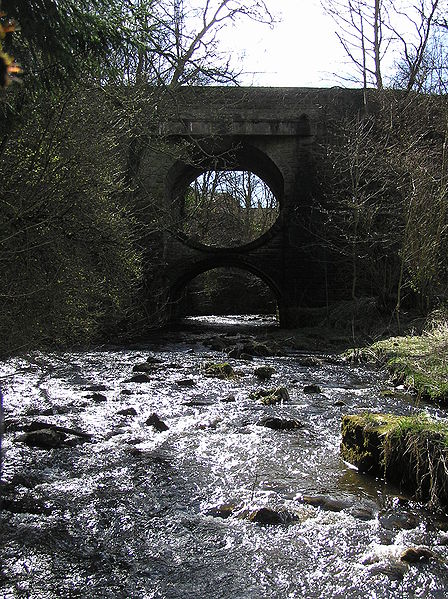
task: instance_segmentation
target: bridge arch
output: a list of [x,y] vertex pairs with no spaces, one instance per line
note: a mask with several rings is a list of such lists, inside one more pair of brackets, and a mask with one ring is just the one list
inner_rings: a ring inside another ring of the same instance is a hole
[[209,171],[248,171],[260,178],[268,187],[272,193],[278,205],[278,215],[275,221],[268,229],[255,239],[230,247],[219,247],[209,246],[191,238],[178,228],[173,233],[186,244],[198,249],[203,248],[213,252],[224,252],[251,249],[262,245],[276,233],[281,227],[284,216],[284,202],[285,184],[283,176],[280,170],[273,160],[264,152],[255,146],[244,141],[232,138],[232,140],[212,140],[196,146],[191,158],[188,162],[176,161],[169,170],[166,177],[166,200],[173,213],[173,223],[180,222],[185,218],[184,210],[185,194],[190,184],[201,175]]
[[[167,294],[176,299],[187,281],[204,271],[222,266],[245,269],[266,282],[278,300],[281,327],[293,327],[308,322],[309,309],[321,307],[346,296],[347,291],[341,278],[340,257],[323,238],[320,219],[326,207],[321,205],[321,181],[318,168],[329,142],[338,138],[337,122],[365,114],[363,90],[292,88],[193,87],[182,86],[160,96],[158,126],[153,128],[155,136],[161,143],[150,144],[135,166],[139,184],[133,197],[143,224],[153,226],[154,212],[159,219],[155,236],[148,235],[148,253],[153,251],[152,242],[160,243],[160,312],[167,320],[170,315]],[[241,238],[241,244],[229,247],[216,246],[226,238],[217,239],[209,245],[201,244],[186,236],[192,231],[194,239],[213,240],[213,221],[210,235],[201,238],[194,228],[182,225],[182,208],[185,212],[192,197],[185,199],[185,191],[192,181],[203,173],[217,169],[246,170],[258,176],[269,186],[279,203],[280,215],[264,222],[270,229],[255,240],[248,235]],[[148,279],[153,281],[153,274],[149,268]],[[152,112],[148,117],[154,122]]]
[[255,265],[240,259],[233,259],[231,255],[224,257],[217,257],[190,264],[185,270],[174,279],[170,286],[169,291],[170,320],[174,321],[179,316],[177,312],[182,296],[183,292],[191,280],[204,273],[215,269],[224,268],[230,268],[237,269],[241,271],[251,273],[265,283],[272,293],[277,303],[279,318],[279,324],[281,327],[284,319],[283,314],[284,299],[280,283],[267,273]]

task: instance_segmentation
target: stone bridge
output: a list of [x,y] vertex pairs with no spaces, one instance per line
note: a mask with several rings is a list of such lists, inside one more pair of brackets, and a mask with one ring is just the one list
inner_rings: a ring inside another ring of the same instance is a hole
[[[290,327],[302,324],[306,309],[324,305],[343,291],[343,282],[334,280],[330,259],[319,237],[318,230],[316,199],[319,182],[316,172],[316,161],[331,132],[331,126],[345,115],[354,115],[363,110],[363,90],[293,88],[188,87],[166,92],[157,105],[158,112],[156,137],[159,141],[148,148],[139,167],[143,207],[146,195],[155,198],[165,224],[163,244],[163,284],[169,291],[169,305],[175,305],[187,283],[199,274],[217,267],[237,267],[257,275],[270,287],[277,299],[281,326]],[[254,241],[240,247],[222,248],[206,247],[186,238],[174,225],[181,217],[183,196],[189,184],[202,172],[221,169],[251,170],[270,186],[279,204],[279,217],[270,230]]]

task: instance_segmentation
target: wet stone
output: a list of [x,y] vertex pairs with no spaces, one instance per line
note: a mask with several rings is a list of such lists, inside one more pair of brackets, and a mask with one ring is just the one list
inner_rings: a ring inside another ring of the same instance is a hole
[[64,446],[69,447],[75,447],[77,446],[88,442],[88,439],[85,438],[73,437],[69,439],[68,439],[64,442]]
[[419,524],[419,519],[414,514],[406,512],[387,512],[379,515],[379,522],[382,527],[388,530],[400,529],[403,530],[411,530],[416,528]]
[[316,384],[309,384],[311,385],[307,385],[303,388],[303,392],[307,394],[318,394],[322,393],[322,390],[320,386]]
[[317,357],[313,356],[304,356],[297,358],[296,362],[299,366],[306,367],[320,367],[323,365],[323,361]]
[[98,403],[105,402],[107,401],[107,397],[105,395],[98,392],[96,392],[86,396],[86,398],[91,399],[93,402]]
[[132,376],[131,378],[124,382],[146,383],[151,382],[151,381],[150,377],[146,374],[144,373],[140,373],[142,374],[137,374]]
[[249,520],[261,524],[282,524],[284,521],[281,516],[280,513],[270,508],[263,507],[259,509],[254,512],[249,516]]
[[266,380],[270,378],[276,372],[275,369],[269,366],[261,366],[257,368],[256,368],[254,372],[254,373],[258,378],[262,380]]
[[278,510],[267,507],[263,507],[247,514],[248,519],[252,522],[265,525],[272,525],[287,524],[295,522],[298,520],[298,516],[295,514],[284,509],[280,509]]
[[64,443],[65,435],[50,428],[43,429],[27,432],[19,436],[16,440],[25,444],[30,447],[34,447],[42,449],[52,449],[61,447]]
[[135,372],[148,373],[153,372],[155,368],[153,364],[154,363],[150,363],[144,362],[146,363],[141,363],[134,365],[132,369],[134,373]]
[[232,366],[226,362],[222,363],[215,363],[209,362],[204,364],[202,368],[203,374],[207,377],[215,377],[221,379],[226,379],[231,378],[235,376],[234,370]]
[[97,392],[105,391],[109,388],[106,385],[102,384],[98,384],[96,385],[92,385],[84,387],[83,388],[84,391]]
[[236,399],[234,395],[229,395],[227,396],[220,401],[223,403],[232,403],[236,402]]
[[117,410],[117,415],[128,416],[135,416],[137,415],[137,411],[133,407],[130,407],[122,409],[118,411]]
[[213,402],[205,400],[197,399],[193,399],[188,401],[183,402],[183,405],[191,407],[205,407],[213,405]]
[[29,416],[51,416],[55,414],[55,412],[54,408],[50,407],[51,408],[31,408],[26,411],[26,415]]
[[153,427],[153,428],[159,432],[163,432],[169,430],[169,428],[159,417],[156,413],[152,413],[148,418],[146,421],[146,424]]
[[149,364],[160,364],[164,361],[163,360],[151,355],[150,355],[146,358],[146,362]]
[[278,387],[273,389],[259,389],[252,392],[248,395],[251,399],[260,400],[262,404],[267,405],[271,405],[282,402],[289,401],[289,393],[286,387]]
[[205,515],[211,516],[217,518],[228,519],[233,513],[236,507],[232,504],[221,504],[223,505],[216,506],[207,510]]
[[390,580],[394,580],[398,581],[402,580],[408,569],[408,568],[405,564],[397,562],[390,562],[384,563],[375,564],[369,568],[369,576],[386,575]]
[[299,429],[304,427],[303,423],[297,420],[293,419],[289,419],[277,417],[268,417],[264,418],[257,423],[257,425],[269,428],[274,430],[278,430],[289,431]]
[[435,553],[428,548],[424,547],[410,547],[401,552],[400,559],[408,563],[420,563],[429,561],[429,559],[437,557]]
[[184,378],[176,381],[176,384],[183,387],[192,387],[196,385],[196,383],[194,379],[188,378]]
[[318,495],[314,496],[304,495],[302,498],[302,502],[315,507],[318,507],[326,511],[339,512],[346,508],[350,506],[350,502],[343,500],[339,500],[328,496]]
[[63,435],[67,434],[77,436],[86,440],[91,440],[92,435],[78,429],[63,426],[59,426],[55,424],[51,423],[44,422],[38,421],[34,421],[22,427],[26,432],[36,432],[49,429]]
[[363,521],[367,521],[371,520],[375,518],[375,513],[372,509],[368,508],[360,507],[354,507],[350,512],[351,515],[355,518]]

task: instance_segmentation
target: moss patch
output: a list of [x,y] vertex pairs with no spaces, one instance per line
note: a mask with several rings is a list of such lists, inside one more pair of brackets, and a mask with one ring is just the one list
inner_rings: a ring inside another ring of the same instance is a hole
[[397,384],[403,384],[408,388],[414,390],[420,398],[441,403],[448,403],[448,327],[444,325],[417,336],[395,337],[377,342],[367,348],[352,350],[346,354],[351,360],[378,361],[384,364],[393,375]]
[[409,491],[419,500],[426,500],[448,506],[448,425],[430,418],[424,414],[408,417],[383,414],[364,413],[357,415],[347,415],[342,418],[342,432],[341,455],[345,460],[357,466],[360,471],[383,477]]
[[222,379],[227,379],[235,377],[235,373],[231,365],[227,362],[223,363],[218,363],[208,362],[203,365],[202,370],[205,376],[210,377],[214,377]]

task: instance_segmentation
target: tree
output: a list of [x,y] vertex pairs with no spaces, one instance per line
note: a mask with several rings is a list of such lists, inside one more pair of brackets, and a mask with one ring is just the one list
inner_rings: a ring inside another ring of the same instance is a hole
[[396,314],[399,326],[402,309],[417,307],[425,313],[447,295],[446,263],[447,231],[448,222],[446,205],[447,183],[446,139],[448,134],[446,101],[443,97],[370,91],[375,100],[376,110],[358,119],[334,124],[335,134],[323,148],[321,179],[323,183],[321,202],[324,236],[330,255],[334,257],[340,279],[351,283],[351,299],[356,301],[362,295],[376,296],[380,307]]
[[386,35],[384,31],[388,29],[390,4],[388,0],[322,0],[322,5],[325,11],[332,16],[337,26],[336,34],[361,81],[364,89],[372,85],[378,89],[383,89],[383,80],[382,65],[384,56],[391,42],[390,35]]
[[237,24],[239,20],[247,18],[272,25],[273,19],[264,0],[200,0],[194,3],[184,0],[154,0],[149,3],[145,0],[134,0],[129,7],[126,18],[127,28],[133,32],[133,42],[115,55],[117,70],[122,70],[125,82],[167,86],[174,88],[180,85],[200,85],[213,82],[222,83],[235,83],[237,70],[230,57],[219,49],[219,36],[223,28]]
[[51,0],[2,0],[3,9],[19,26],[19,31],[8,40],[7,47],[24,68],[24,89],[28,90],[43,86],[54,89],[60,82],[67,82],[87,76],[99,61],[103,61],[103,67],[108,63],[104,60],[108,54],[121,48],[131,37],[131,33],[124,25],[124,16],[129,0]]
[[20,67],[16,64],[15,59],[3,50],[3,45],[2,41],[5,39],[6,35],[15,31],[15,23],[11,19],[3,20],[1,19],[7,15],[1,12],[1,3],[0,6],[0,88],[6,88],[14,79],[17,73],[21,72]]
[[[440,75],[446,63],[443,48],[446,44],[444,38],[440,33],[443,28],[443,16],[447,8],[446,0],[415,0],[411,2],[386,0],[322,0],[323,9],[334,18],[337,28],[336,33],[354,69],[354,74],[348,76],[349,80],[362,82],[363,88],[374,87],[381,90],[386,86],[385,80],[406,91],[430,91],[434,85],[436,70],[438,75],[438,84],[440,89]],[[385,78],[385,72],[391,73]],[[427,89],[431,81],[431,88]]]
[[410,30],[400,31],[397,26],[393,28],[393,33],[401,46],[400,58],[396,65],[397,71],[395,78],[395,83],[398,87],[407,91],[425,91],[426,85],[431,78],[431,72],[435,66],[429,66],[432,61],[430,57],[434,58],[438,44],[435,32],[435,26],[442,2],[438,0],[419,0],[405,10],[396,7],[396,14],[406,23]]

